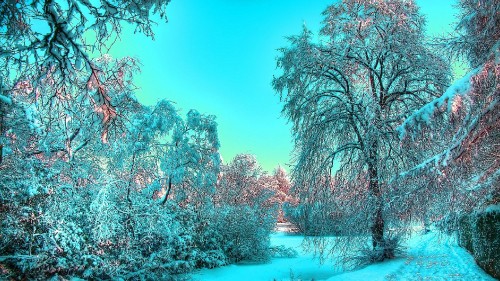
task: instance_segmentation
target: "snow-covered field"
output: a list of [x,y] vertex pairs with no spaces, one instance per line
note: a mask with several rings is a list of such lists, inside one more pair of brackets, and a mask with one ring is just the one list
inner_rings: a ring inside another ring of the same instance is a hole
[[272,246],[283,245],[296,249],[299,254],[296,258],[274,258],[267,264],[244,264],[232,265],[214,269],[204,269],[193,274],[193,280],[197,281],[226,280],[237,280],[241,281],[248,280],[279,281],[292,280],[296,281],[307,280],[321,281],[319,280],[335,281],[368,280],[372,281],[381,280],[395,281],[402,280],[495,280],[478,267],[471,256],[463,249],[457,246],[455,240],[447,236],[439,235],[435,233],[429,233],[425,235],[414,235],[407,243],[408,250],[406,256],[393,260],[368,266],[358,270],[347,272],[342,272],[329,264],[320,264],[319,260],[314,258],[312,254],[304,252],[301,247],[303,236],[289,235],[285,233],[279,232],[271,235],[271,242]]

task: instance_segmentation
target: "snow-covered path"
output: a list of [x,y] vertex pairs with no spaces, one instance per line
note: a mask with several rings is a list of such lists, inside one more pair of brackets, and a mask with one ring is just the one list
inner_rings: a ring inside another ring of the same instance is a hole
[[262,264],[244,264],[232,265],[210,270],[206,269],[200,271],[193,275],[193,280],[197,281],[226,280],[238,280],[243,281],[247,280],[278,281],[292,280],[296,281],[315,280],[340,281],[367,280],[371,281],[428,280],[440,281],[445,280],[480,280],[491,281],[495,280],[476,265],[471,255],[457,245],[455,241],[447,236],[441,236],[434,233],[429,233],[425,235],[415,235],[409,240],[407,254],[402,258],[371,265],[355,271],[347,272],[340,272],[329,264],[320,265],[319,261],[313,258],[312,254],[303,252],[300,247],[302,240],[302,236],[287,235],[283,233],[276,233],[271,236],[271,245],[283,245],[294,248],[299,252],[299,256],[295,258],[273,258],[270,263]]
[[466,281],[479,280],[496,280],[485,273],[475,262],[471,255],[463,248],[457,246],[456,241],[448,236],[440,236],[434,233],[429,233],[425,235],[415,235],[409,242],[406,257],[390,261],[372,265],[356,271],[348,272],[332,277],[327,281],[366,280],[371,280],[375,281],[380,280],[394,281],[403,280],[432,280],[436,281],[447,280],[462,280]]

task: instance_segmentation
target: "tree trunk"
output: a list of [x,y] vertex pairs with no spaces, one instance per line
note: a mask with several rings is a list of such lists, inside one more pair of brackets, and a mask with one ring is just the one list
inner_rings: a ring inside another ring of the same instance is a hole
[[[3,109],[2,103],[0,103],[0,137],[3,137],[4,131],[4,127],[3,122],[4,124],[4,119],[5,113]],[[2,163],[3,159],[3,144],[0,144],[0,164]],[[0,94],[2,94],[1,87],[2,86],[0,83]]]
[[383,202],[382,193],[380,187],[378,172],[378,140],[375,139],[370,147],[369,154],[368,166],[369,186],[369,192],[373,197],[375,201],[375,208],[373,214],[371,230],[372,234],[372,240],[373,250],[381,253],[377,256],[377,260],[381,261],[388,257],[392,256],[392,254],[386,251],[386,246],[384,234],[384,230],[385,222],[383,216]]
[[382,197],[379,184],[377,177],[377,168],[372,166],[369,170],[369,174],[370,178],[369,183],[369,189],[375,199],[375,207],[373,215],[373,223],[371,228],[372,234],[372,241],[374,249],[378,249],[383,248],[385,243],[384,234],[384,226],[385,222],[384,221],[382,212],[383,206]]
[[168,187],[168,188],[165,195],[163,202],[162,200],[162,205],[166,203],[172,187],[172,176],[169,176]]

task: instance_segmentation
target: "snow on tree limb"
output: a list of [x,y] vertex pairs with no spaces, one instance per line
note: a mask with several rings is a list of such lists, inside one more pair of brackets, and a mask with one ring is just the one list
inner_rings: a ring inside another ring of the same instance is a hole
[[4,95],[0,94],[0,102],[2,102],[9,105],[12,105],[12,99]]
[[408,132],[408,130],[415,130],[420,128],[420,124],[430,125],[433,115],[445,105],[447,106],[447,111],[451,111],[452,104],[456,96],[464,96],[468,94],[471,89],[471,83],[470,85],[471,78],[479,72],[480,68],[476,68],[468,73],[462,78],[449,87],[444,94],[423,106],[411,115],[396,129],[399,134],[399,139],[404,139]]
[[[499,109],[500,103],[500,68],[496,51],[489,58],[481,67],[474,69],[453,85],[440,97],[425,105],[406,120],[398,129],[403,147],[409,145],[411,150],[423,156],[409,168],[393,177],[389,182],[396,184],[402,182],[420,181],[421,177],[431,177],[437,186],[454,194],[460,193],[463,201],[474,198],[465,208],[472,208],[488,201],[489,196],[494,196],[495,188],[500,183],[500,164],[498,160],[499,150],[498,142],[500,123]],[[415,187],[408,190],[407,194],[419,192],[421,184],[413,183]],[[473,196],[482,196],[477,199]]]

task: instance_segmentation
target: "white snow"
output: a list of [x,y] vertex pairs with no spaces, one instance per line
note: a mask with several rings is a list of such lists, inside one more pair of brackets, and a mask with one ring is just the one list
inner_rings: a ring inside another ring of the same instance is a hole
[[291,280],[325,280],[331,276],[340,273],[339,269],[333,268],[332,264],[325,264],[321,265],[318,259],[313,257],[313,254],[304,252],[301,246],[303,240],[303,236],[297,235],[289,235],[285,233],[276,233],[271,235],[271,246],[277,246],[282,245],[293,248],[300,254],[294,258],[273,258],[270,263],[258,264],[243,264],[231,265],[219,268],[211,269],[204,269],[192,275],[194,281],[209,281],[213,280],[224,281],[231,281],[235,280],[242,281],[268,280],[272,281]]
[[372,281],[381,280],[485,280],[495,280],[478,267],[469,253],[457,245],[456,240],[448,236],[432,232],[424,235],[416,234],[407,242],[408,250],[404,257],[368,266],[361,269],[348,272],[343,272],[339,269],[334,268],[330,262],[320,266],[319,260],[314,258],[312,254],[302,251],[301,244],[304,237],[296,235],[288,235],[284,233],[277,233],[270,236],[272,245],[284,245],[295,248],[299,252],[299,256],[294,258],[273,258],[270,263],[260,264],[237,264],[214,269],[203,269],[192,275],[194,281],[226,280],[248,280],[279,281],[292,280],[296,281],[315,280],[337,281],[368,280]]
[[494,279],[483,271],[475,262],[472,256],[464,249],[458,246],[456,240],[449,236],[437,234],[433,232],[425,235],[416,235],[409,240],[408,245],[408,251],[405,257],[398,259],[368,266],[362,269],[338,275],[326,280],[330,281],[359,280],[386,280],[390,281],[403,280],[489,280],[493,281]]
[[488,206],[484,212],[487,213],[500,213],[500,203],[496,203],[498,204]]

